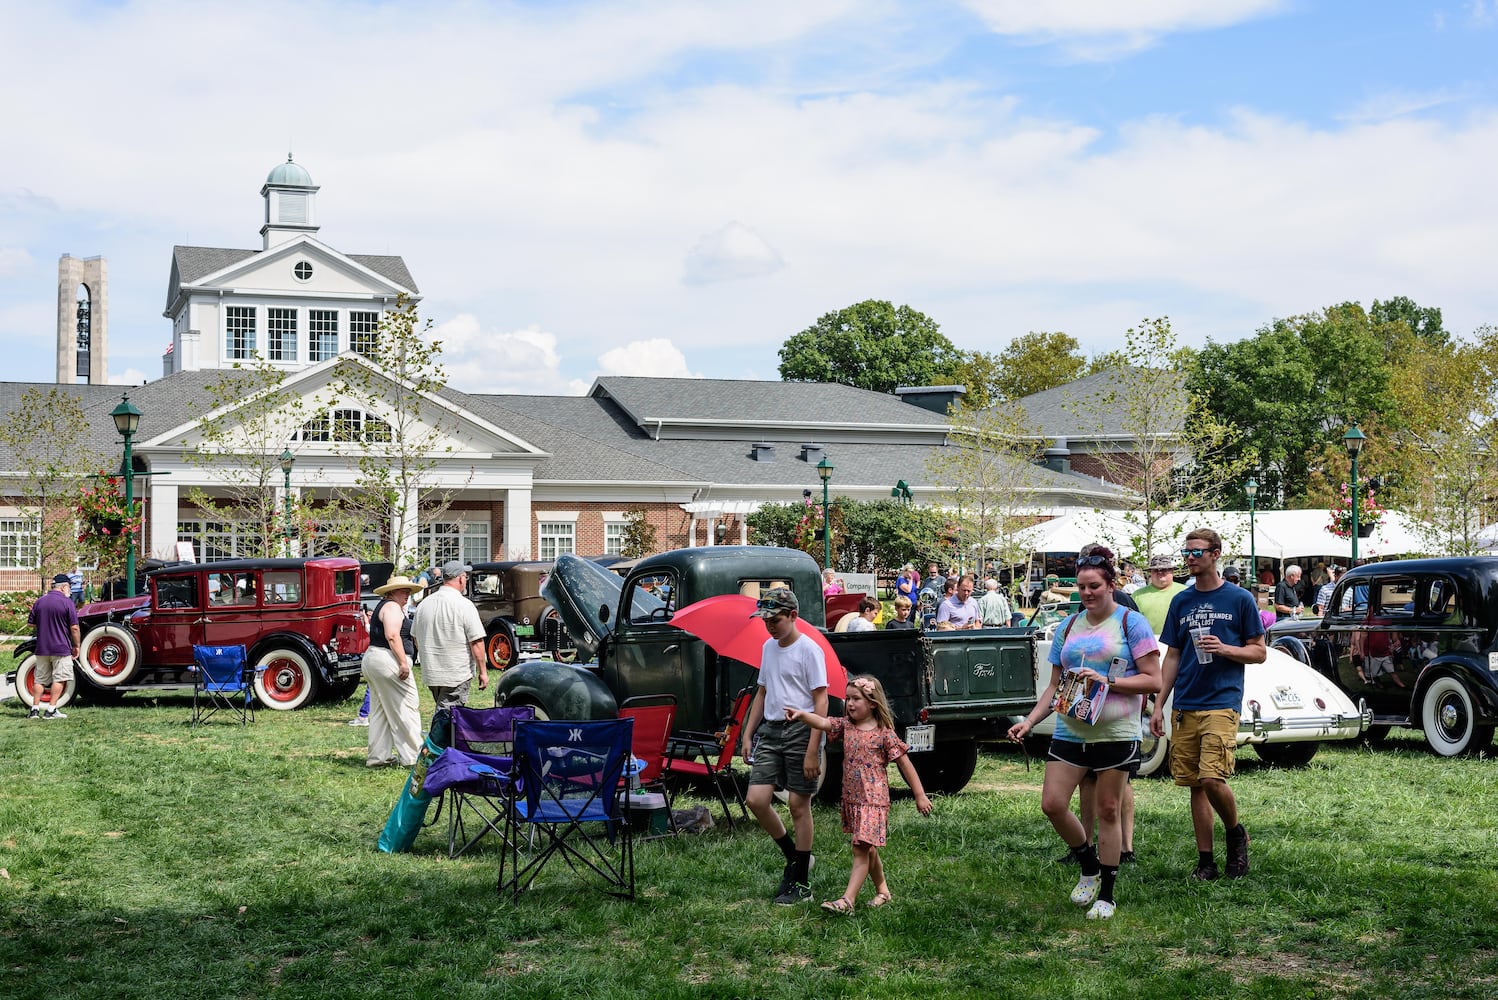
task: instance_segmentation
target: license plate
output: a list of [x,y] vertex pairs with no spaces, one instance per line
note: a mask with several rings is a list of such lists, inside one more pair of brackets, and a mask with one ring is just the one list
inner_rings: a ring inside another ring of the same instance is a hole
[[518,636],[530,636],[534,635],[534,626],[528,625],[516,625],[514,628],[514,633]]
[[1284,709],[1297,709],[1303,707],[1302,699],[1298,692],[1287,686],[1281,686],[1274,689],[1272,699],[1277,708]]
[[923,752],[933,750],[935,729],[934,725],[914,725],[907,728],[905,734],[905,741],[909,746],[911,752]]

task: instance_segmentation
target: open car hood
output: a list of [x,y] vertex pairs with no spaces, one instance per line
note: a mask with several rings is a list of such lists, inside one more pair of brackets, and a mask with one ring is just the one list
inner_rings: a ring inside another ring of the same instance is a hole
[[[588,560],[569,554],[559,555],[542,589],[543,595],[557,612],[578,650],[581,658],[592,659],[605,638],[612,633],[622,597],[623,580],[620,576]],[[636,596],[637,605],[641,600],[661,603],[659,599],[642,592]],[[600,612],[603,607],[607,609],[606,616]]]

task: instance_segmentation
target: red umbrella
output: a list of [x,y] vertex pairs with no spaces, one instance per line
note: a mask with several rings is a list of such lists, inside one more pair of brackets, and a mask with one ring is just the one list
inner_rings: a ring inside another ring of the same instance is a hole
[[[771,637],[763,619],[753,616],[758,604],[753,598],[740,594],[727,594],[707,598],[676,611],[669,623],[700,638],[720,654],[759,668],[764,645]],[[825,636],[819,629],[804,622],[798,622],[798,628],[823,650],[827,668],[829,696],[845,697],[847,677],[846,672]]]

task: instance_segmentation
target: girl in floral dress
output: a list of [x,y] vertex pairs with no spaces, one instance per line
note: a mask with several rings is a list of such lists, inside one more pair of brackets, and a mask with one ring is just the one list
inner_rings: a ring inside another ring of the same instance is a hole
[[845,698],[845,717],[830,718],[799,710],[787,709],[787,720],[804,722],[813,728],[827,732],[830,740],[844,740],[844,780],[842,798],[842,829],[852,837],[853,863],[847,887],[842,897],[821,903],[824,911],[851,915],[864,880],[871,878],[877,890],[867,906],[880,907],[892,899],[878,850],[886,841],[889,806],[888,763],[894,762],[914,794],[917,808],[923,817],[930,814],[933,808],[907,755],[908,748],[895,733],[892,714],[879,679],[859,675],[848,682]]

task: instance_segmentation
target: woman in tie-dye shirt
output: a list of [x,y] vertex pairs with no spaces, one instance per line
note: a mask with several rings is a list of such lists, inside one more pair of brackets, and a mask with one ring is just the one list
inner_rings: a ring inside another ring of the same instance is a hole
[[[1077,585],[1084,610],[1059,625],[1051,649],[1052,680],[1030,715],[1009,730],[1010,739],[1020,741],[1053,710],[1053,701],[1065,671],[1091,682],[1110,684],[1101,714],[1093,724],[1058,713],[1043,784],[1042,809],[1056,830],[1081,861],[1083,875],[1069,897],[1079,906],[1089,906],[1088,919],[1108,919],[1115,913],[1114,889],[1122,840],[1118,806],[1130,768],[1139,761],[1143,698],[1159,689],[1160,651],[1147,620],[1139,613],[1117,606],[1112,595],[1116,576],[1112,552],[1101,545],[1077,560]],[[1097,774],[1098,848],[1089,847],[1086,832],[1070,807],[1072,796],[1090,771]]]

